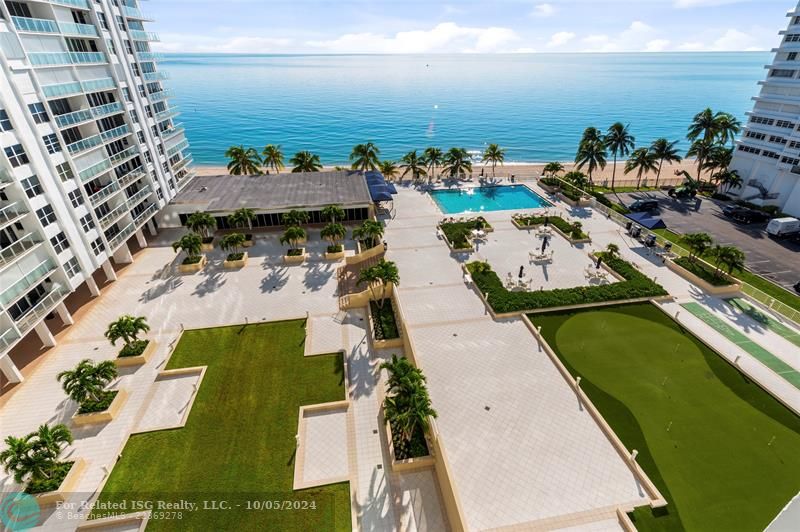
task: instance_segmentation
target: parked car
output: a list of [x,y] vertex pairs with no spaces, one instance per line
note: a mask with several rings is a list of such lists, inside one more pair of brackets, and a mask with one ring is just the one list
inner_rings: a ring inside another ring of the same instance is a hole
[[670,188],[668,191],[668,195],[673,198],[678,199],[682,199],[695,198],[697,194],[697,190],[695,187],[683,185],[675,188]]
[[659,202],[653,199],[635,200],[631,205],[627,206],[629,210],[633,212],[646,212],[656,210],[659,208]]
[[795,291],[799,293],[800,293],[800,281],[798,281],[794,286]]
[[789,217],[782,218],[776,218],[770,221],[766,229],[769,236],[776,238],[788,238],[793,237],[798,233],[800,233],[800,219]]
[[739,222],[747,224],[767,221],[771,218],[767,213],[757,210],[735,205],[728,205],[723,207],[722,211],[725,216]]

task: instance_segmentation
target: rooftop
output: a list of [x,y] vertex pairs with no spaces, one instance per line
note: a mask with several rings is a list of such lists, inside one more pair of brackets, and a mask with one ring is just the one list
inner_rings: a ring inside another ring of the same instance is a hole
[[256,210],[276,211],[299,207],[320,207],[332,204],[344,206],[364,206],[372,202],[363,172],[359,171],[333,171],[323,172],[287,173],[271,175],[252,175],[242,176],[232,175],[198,176],[172,200],[171,205],[188,205],[206,211],[231,211],[244,207]]

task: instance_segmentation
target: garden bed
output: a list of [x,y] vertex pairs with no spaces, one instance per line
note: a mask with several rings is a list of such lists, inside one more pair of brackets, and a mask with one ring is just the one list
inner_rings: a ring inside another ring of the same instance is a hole
[[247,262],[248,256],[247,251],[242,253],[232,253],[227,256],[223,264],[224,268],[241,268],[245,266]]
[[201,251],[204,252],[208,252],[213,251],[214,247],[213,246],[214,237],[204,237],[202,240],[201,247]]
[[252,247],[254,244],[254,239],[253,234],[246,234],[245,237],[245,241],[243,245],[245,247]]
[[108,409],[116,396],[118,395],[118,391],[114,390],[107,390],[109,391],[104,391],[100,398],[96,401],[88,401],[82,402],[77,412],[79,415],[96,413],[104,411]]
[[205,255],[201,255],[198,257],[186,257],[178,267],[181,273],[194,273],[199,271],[203,268],[207,261]]
[[713,267],[700,260],[691,261],[688,257],[682,257],[668,261],[667,267],[685,279],[698,286],[705,291],[715,295],[737,292],[741,289],[741,285],[729,276],[723,272],[715,273]]
[[67,477],[75,464],[74,460],[65,462],[60,462],[54,467],[51,478],[41,479],[34,479],[27,483],[24,492],[30,495],[33,495],[57,491]]
[[119,413],[126,401],[128,395],[126,391],[122,390],[113,390],[104,392],[104,396],[99,401],[88,403],[83,403],[77,412],[72,418],[72,422],[77,426],[105,423],[110,422]]
[[342,260],[345,256],[345,251],[343,245],[331,245],[327,247],[325,254],[325,260]]
[[[422,429],[418,427],[412,434],[410,441],[406,442],[402,440],[400,431],[396,429],[394,422],[388,422],[388,432],[391,438],[391,447],[393,459],[398,462],[402,462],[430,458],[430,453],[428,443],[424,433]],[[428,464],[424,464],[423,467],[428,467]],[[403,469],[402,464],[399,469]]]
[[624,280],[605,285],[553,289],[548,291],[520,292],[513,292],[506,289],[501,280],[488,263],[473,262],[466,266],[478,290],[487,296],[487,303],[496,314],[509,314],[531,312],[547,309],[625,301],[653,299],[668,296],[667,290],[637,270],[634,266],[618,257],[611,258],[607,253],[600,253],[604,265]]
[[560,191],[561,185],[561,181],[556,178],[542,178],[538,180],[538,184],[542,189],[551,194],[554,194]]
[[490,232],[494,230],[489,223],[482,216],[465,221],[448,221],[442,222],[439,226],[445,237],[445,239],[452,251],[460,252],[473,251],[474,247],[472,240],[472,230],[482,230],[486,232]]
[[387,297],[384,301],[383,307],[379,307],[376,301],[370,301],[370,311],[372,322],[373,336],[375,340],[380,341],[394,340],[400,338],[399,328],[396,319],[391,299]]
[[284,262],[290,264],[299,264],[303,262],[305,258],[305,248],[300,248],[298,249],[290,249],[284,257]]
[[516,215],[512,217],[512,222],[518,229],[527,229],[539,226],[544,225],[545,219],[566,239],[573,243],[591,243],[589,235],[583,232],[582,229],[577,227],[558,216],[538,216]]
[[156,345],[154,340],[136,340],[123,347],[115,360],[117,367],[125,367],[145,364],[155,350]]

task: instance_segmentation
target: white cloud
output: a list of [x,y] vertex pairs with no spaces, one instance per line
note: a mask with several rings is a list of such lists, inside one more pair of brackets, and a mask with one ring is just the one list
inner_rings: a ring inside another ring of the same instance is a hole
[[646,43],[646,44],[643,50],[645,52],[661,52],[666,50],[670,44],[670,41],[666,39],[655,39]]
[[430,30],[418,30],[399,32],[391,36],[367,32],[346,34],[334,39],[310,41],[305,43],[308,47],[322,52],[345,53],[354,53],[363,52],[396,54],[405,53],[438,53],[442,52],[487,53],[511,51],[515,48],[511,46],[520,39],[512,29],[499,27],[466,27],[450,22],[438,24]]
[[576,33],[563,31],[562,32],[558,32],[552,35],[549,41],[546,46],[549,48],[553,48],[562,46],[572,41],[576,37]]
[[[605,34],[591,35],[581,40],[586,47],[583,51],[603,53],[629,51],[661,51],[667,46],[662,41],[664,39],[653,38],[657,35],[657,31],[649,25],[641,21],[633,21],[630,26],[618,34],[611,36]],[[651,43],[658,50],[647,50],[651,47]]]
[[159,43],[154,43],[154,49],[163,52],[234,53],[278,53],[291,51],[294,43],[291,39],[274,37],[236,36],[216,36],[189,34],[162,34],[163,41]]
[[532,16],[545,18],[554,15],[556,11],[555,7],[552,4],[546,3],[536,5],[531,13]]
[[717,33],[708,36],[706,41],[696,40],[685,42],[679,45],[677,49],[682,51],[761,51],[769,48],[769,44],[761,43],[751,34],[735,29],[728,29],[721,34]]

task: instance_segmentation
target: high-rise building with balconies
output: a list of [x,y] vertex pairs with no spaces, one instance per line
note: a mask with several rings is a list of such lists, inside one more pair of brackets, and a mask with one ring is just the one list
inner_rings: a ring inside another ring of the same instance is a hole
[[20,369],[40,347],[55,344],[53,332],[72,322],[69,306],[71,294],[84,292],[87,297],[99,295],[99,283],[115,279],[115,266],[131,261],[131,249],[146,245],[144,227],[155,233],[154,214],[192,179],[191,159],[182,126],[175,121],[177,110],[169,105],[170,92],[163,87],[164,73],[157,69],[159,57],[149,46],[159,37],[143,28],[147,18],[139,9],[137,0],[25,0],[0,2],[0,256],[0,387],[23,379]]
[[753,98],[755,104],[735,151],[732,168],[738,171],[743,181],[742,188],[731,189],[730,193],[748,201],[761,205],[775,205],[784,212],[800,217],[800,1],[797,8],[787,13],[790,20],[787,30],[780,32],[782,39],[780,46],[772,50],[775,55],[772,64],[766,66],[768,76],[761,83],[761,93]]

